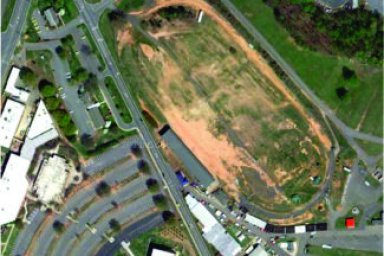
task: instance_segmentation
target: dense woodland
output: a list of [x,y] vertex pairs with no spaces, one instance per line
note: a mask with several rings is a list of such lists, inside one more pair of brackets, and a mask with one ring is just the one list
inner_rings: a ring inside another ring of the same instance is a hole
[[377,13],[366,10],[362,7],[352,10],[343,9],[332,13],[327,13],[313,2],[304,1],[272,0],[265,0],[267,4],[273,8],[275,17],[291,34],[297,43],[313,49],[332,54],[340,54],[349,57],[355,57],[364,63],[378,64],[382,63],[383,55],[383,18]]

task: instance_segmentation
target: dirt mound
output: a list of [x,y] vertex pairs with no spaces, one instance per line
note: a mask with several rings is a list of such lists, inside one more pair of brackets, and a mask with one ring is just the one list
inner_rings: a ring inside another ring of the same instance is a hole
[[119,54],[124,47],[124,46],[129,45],[129,46],[134,44],[134,42],[132,34],[132,29],[130,25],[128,24],[127,23],[122,29],[118,30],[117,34],[118,50]]

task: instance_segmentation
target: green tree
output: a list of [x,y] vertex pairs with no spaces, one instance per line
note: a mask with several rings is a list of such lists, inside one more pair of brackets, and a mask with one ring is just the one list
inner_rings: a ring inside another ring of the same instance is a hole
[[159,191],[160,189],[160,187],[156,179],[154,179],[150,178],[146,180],[146,184],[148,189],[151,193],[155,193]]
[[167,223],[175,223],[176,219],[174,213],[173,213],[170,211],[166,211],[168,210],[162,212],[162,214],[163,220]]
[[112,230],[117,233],[118,232],[120,232],[121,228],[121,226],[119,222],[115,219],[114,218],[109,221],[109,225]]
[[150,170],[148,163],[143,159],[139,160],[137,163],[137,167],[141,173],[146,174],[147,174],[151,171]]
[[55,232],[60,233],[58,234],[62,234],[64,232],[65,228],[64,224],[61,222],[57,220],[52,224],[52,226]]
[[59,99],[55,97],[51,96],[53,97],[49,97],[45,99],[45,103],[48,110],[51,111],[55,110],[59,107],[61,103]]
[[131,153],[136,156],[140,156],[142,153],[140,146],[136,143],[135,143],[131,145],[130,150],[131,148]]
[[67,126],[63,127],[64,134],[68,137],[73,136],[77,134],[77,128],[73,122],[71,121]]
[[154,203],[158,209],[159,208],[161,210],[165,210],[167,208],[168,204],[167,205],[167,200],[163,194],[156,194],[158,195],[154,195],[153,198]]
[[102,197],[110,195],[111,191],[111,189],[109,185],[109,184],[104,181],[101,181],[96,187],[96,194],[101,197]]
[[84,82],[90,77],[90,73],[86,72],[88,71],[86,70],[82,67],[79,68],[75,71],[73,75],[73,79],[77,82]]
[[61,115],[60,119],[57,120],[59,127],[64,128],[70,125],[71,123],[71,117],[68,113],[64,111],[64,114]]
[[60,58],[65,59],[67,56],[65,49],[60,45],[61,46],[57,46],[55,49],[56,54],[57,53]]
[[44,86],[40,86],[40,91],[43,97],[46,98],[51,97],[56,95],[56,89],[54,85],[52,84],[45,84]]
[[19,75],[20,79],[28,86],[29,86],[33,87],[36,86],[38,76],[34,73],[32,69],[29,68],[24,66],[25,67],[21,67]]

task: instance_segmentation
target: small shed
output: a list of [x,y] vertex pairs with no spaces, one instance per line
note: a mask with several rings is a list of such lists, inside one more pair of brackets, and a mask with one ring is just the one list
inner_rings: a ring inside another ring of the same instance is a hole
[[355,227],[355,218],[353,217],[349,217],[351,218],[346,218],[345,221],[345,225],[347,229],[354,229]]
[[49,8],[44,11],[44,15],[46,18],[50,26],[55,27],[57,27],[59,24],[59,19],[57,13],[52,9],[54,8]]

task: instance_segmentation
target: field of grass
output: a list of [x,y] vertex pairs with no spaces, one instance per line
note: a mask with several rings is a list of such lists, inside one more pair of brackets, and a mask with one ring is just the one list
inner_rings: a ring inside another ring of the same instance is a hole
[[41,50],[37,51],[27,51],[26,54],[27,60],[31,60],[32,64],[31,69],[32,67],[36,71],[38,75],[44,75],[45,78],[49,80],[53,80],[53,76],[52,69],[50,62],[52,57],[52,53],[48,50]]
[[[367,115],[361,126],[362,131],[378,135],[382,134],[383,124],[382,103],[383,93],[381,89],[383,72],[381,68],[375,66],[363,65],[354,60],[336,56],[331,56],[305,49],[297,45],[290,36],[288,32],[275,20],[272,9],[267,6],[262,0],[249,1],[235,0],[233,2],[238,8],[264,36],[289,64],[295,69],[298,74],[318,96],[328,104],[346,124],[354,128],[357,127],[366,110],[368,109]],[[356,71],[359,82],[355,85],[350,85],[342,80],[342,66],[346,66]],[[336,95],[336,87],[345,86],[348,88],[348,97],[341,99]]]
[[6,31],[7,28],[9,24],[13,11],[16,1],[17,0],[8,0],[7,5],[6,4],[5,9],[2,17],[1,18],[1,30],[2,32]]
[[18,235],[21,229],[19,225],[11,224],[7,224],[11,227],[7,230],[7,232],[1,234],[1,255],[6,256],[12,255],[11,254],[12,250]]
[[123,0],[119,1],[119,2],[117,6],[119,10],[120,9],[126,12],[137,10],[141,8],[144,5],[145,1],[146,0]]
[[103,12],[103,13],[100,18],[99,23],[99,27],[101,32],[103,36],[106,40],[105,41],[111,54],[115,61],[118,61],[117,48],[116,31],[112,25],[108,17],[108,13],[111,11],[108,9]]
[[114,80],[110,77],[106,77],[105,82],[105,84],[111,96],[114,101],[116,108],[119,112],[124,122],[129,123],[133,120],[132,119],[130,112],[118,90],[117,86]]
[[319,246],[309,246],[308,251],[309,255],[316,256],[379,256],[383,254],[376,252],[363,251],[355,250],[341,249],[337,248],[329,249],[325,249]]
[[378,155],[382,155],[383,153],[383,145],[369,142],[361,140],[357,140],[357,143],[358,141],[360,147],[368,154],[374,156]]

